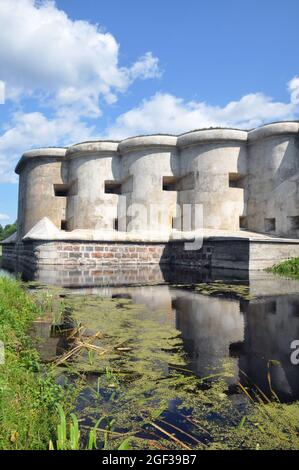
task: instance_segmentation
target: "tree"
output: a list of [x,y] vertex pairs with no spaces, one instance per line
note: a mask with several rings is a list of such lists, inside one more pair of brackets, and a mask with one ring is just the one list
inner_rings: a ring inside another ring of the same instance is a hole
[[5,239],[13,234],[17,229],[17,222],[16,222],[12,224],[9,224],[4,227],[0,224],[0,241]]

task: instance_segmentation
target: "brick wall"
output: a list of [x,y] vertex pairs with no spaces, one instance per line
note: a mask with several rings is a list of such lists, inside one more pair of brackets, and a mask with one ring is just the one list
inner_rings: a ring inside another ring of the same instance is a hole
[[186,250],[184,242],[180,241],[165,243],[109,242],[88,242],[70,241],[58,242],[40,241],[24,242],[18,245],[2,245],[3,251],[3,265],[11,268],[13,264],[23,267],[54,266],[74,267],[87,266],[121,266],[164,265],[197,268],[207,267],[245,270],[252,269],[262,269],[282,260],[299,255],[299,242],[270,242],[242,240],[238,239],[211,238],[204,241],[203,247],[198,250]]
[[212,253],[211,248],[204,247],[203,249],[196,251],[184,251],[184,242],[167,243],[129,243],[106,242],[102,243],[88,242],[57,242],[36,241],[19,244],[15,250],[14,245],[3,245],[4,260],[8,262],[16,261],[20,264],[25,265],[84,266],[115,265],[155,265],[160,264],[201,265],[209,265]]
[[78,265],[104,265],[127,264],[158,264],[162,261],[167,263],[169,260],[164,254],[165,248],[165,244],[150,244],[152,245],[142,244],[106,243],[91,243],[67,242],[65,243],[55,243],[39,244],[34,247],[34,254],[40,264]]

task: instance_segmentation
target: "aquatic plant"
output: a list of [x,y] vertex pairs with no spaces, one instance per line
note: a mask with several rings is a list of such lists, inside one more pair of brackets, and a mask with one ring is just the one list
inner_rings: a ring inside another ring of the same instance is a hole
[[233,283],[227,283],[220,281],[211,281],[211,282],[195,284],[176,284],[174,287],[191,290],[200,294],[205,295],[218,297],[222,297],[240,300],[251,300],[250,289],[248,285],[240,284],[239,282]]
[[[95,433],[97,445],[112,449],[118,447],[125,436],[129,436],[131,448],[189,449],[240,448],[299,448],[294,420],[277,420],[278,408],[283,416],[289,416],[290,405],[283,405],[264,397],[257,400],[256,394],[250,395],[247,388],[240,383],[240,392],[245,394],[241,410],[234,407],[229,395],[227,379],[232,376],[231,361],[223,362],[221,370],[201,378],[195,377],[188,368],[180,333],[165,320],[165,311],[157,309],[148,310],[144,305],[133,304],[129,299],[111,299],[93,296],[87,298],[69,297],[74,319],[82,325],[79,336],[80,353],[75,355],[70,352],[66,359],[70,371],[85,375],[87,380],[85,389],[79,397],[78,405],[81,418],[96,422],[101,414],[102,425]],[[84,324],[89,330],[97,331],[100,325],[101,331],[85,337]],[[88,349],[93,344],[93,363],[90,364]],[[82,425],[82,431],[91,429]],[[299,407],[295,404],[292,413]]]
[[0,339],[5,345],[5,363],[0,365],[0,449],[45,449],[55,429],[56,421],[53,413],[57,402],[71,402],[68,390],[63,388],[56,384],[50,369],[43,366],[28,332],[33,320],[42,315],[42,311],[32,298],[28,295],[19,281],[6,278],[0,278]]
[[295,279],[299,279],[299,258],[294,258],[290,259],[275,265],[272,267],[267,269],[268,272],[271,272]]

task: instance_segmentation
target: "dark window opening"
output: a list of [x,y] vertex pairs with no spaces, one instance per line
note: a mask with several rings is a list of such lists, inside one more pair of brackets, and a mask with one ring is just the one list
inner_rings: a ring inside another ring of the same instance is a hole
[[277,312],[277,305],[276,301],[270,301],[265,303],[265,313],[276,314]]
[[265,218],[265,231],[268,232],[274,232],[276,229],[276,219],[274,218]]
[[120,195],[121,193],[121,183],[117,181],[105,181],[105,193],[108,194],[115,194]]
[[239,227],[242,229],[246,229],[247,227],[247,218],[244,216],[240,216],[239,221]]
[[292,315],[299,318],[299,302],[296,300],[290,300],[288,310],[291,314]]
[[56,197],[67,197],[68,195],[69,185],[63,184],[54,184],[54,193]]
[[291,230],[299,230],[299,216],[288,216],[287,218],[289,222],[289,226]]
[[236,173],[229,173],[229,187],[236,188],[244,188],[244,182],[245,176],[244,174]]
[[67,231],[67,221],[65,220],[61,220],[61,230]]
[[178,180],[176,177],[168,176],[164,176],[162,180],[162,187],[163,191],[176,191],[177,189],[177,184]]
[[114,230],[118,231],[119,229],[119,223],[117,218],[115,218],[113,223],[114,229]]

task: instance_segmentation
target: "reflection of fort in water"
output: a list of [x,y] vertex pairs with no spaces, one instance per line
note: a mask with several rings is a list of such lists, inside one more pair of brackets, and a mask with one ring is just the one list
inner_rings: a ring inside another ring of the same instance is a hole
[[261,299],[257,301],[243,302],[212,298],[195,294],[179,295],[175,302],[177,328],[182,331],[185,347],[188,352],[194,372],[201,376],[205,376],[211,374],[211,368],[215,368],[215,372],[221,370],[222,360],[231,356],[234,366],[234,382],[242,377],[240,370],[246,373],[252,382],[257,385],[266,393],[270,393],[267,376],[268,361],[278,360],[279,364],[271,367],[271,377],[273,388],[281,399],[288,400],[299,396],[298,366],[292,365],[290,358],[291,351],[290,344],[295,338],[299,338],[299,296],[281,296]]
[[[223,364],[228,361],[233,367],[232,376],[228,381],[232,384],[244,380],[243,372],[268,395],[270,394],[267,376],[268,361],[279,361],[271,369],[272,386],[280,399],[288,401],[299,397],[299,387],[298,366],[292,365],[290,359],[291,352],[290,345],[293,340],[299,338],[299,282],[279,278],[267,273],[254,273],[249,281],[251,295],[256,298],[250,301],[238,300],[200,295],[189,290],[163,285],[163,280],[174,281],[176,273],[162,272],[152,267],[149,271],[142,269],[138,276],[135,269],[131,279],[128,272],[119,271],[114,273],[105,271],[98,273],[102,282],[108,275],[112,284],[102,287],[90,287],[88,276],[84,287],[84,276],[81,272],[81,284],[76,285],[78,294],[96,294],[110,297],[125,296],[131,298],[134,303],[144,305],[149,313],[158,309],[164,312],[164,321],[172,323],[181,332],[190,367],[197,375],[204,377],[223,370]],[[199,282],[194,273],[189,273],[189,279],[185,276],[186,282]],[[127,287],[123,287],[123,275],[127,280]],[[147,279],[149,285],[139,286]],[[47,280],[43,272],[43,281]],[[69,285],[70,279],[65,282]]]

